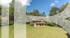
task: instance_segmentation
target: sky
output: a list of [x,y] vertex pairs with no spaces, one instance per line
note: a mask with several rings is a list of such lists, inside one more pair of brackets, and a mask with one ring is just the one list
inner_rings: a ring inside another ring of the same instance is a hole
[[[0,0],[0,5],[4,6],[8,6],[12,1],[13,0]],[[31,2],[31,0],[15,0],[16,2],[20,2],[23,6],[27,5],[27,6],[31,4],[28,2]]]
[[33,9],[37,9],[41,12],[45,12],[46,15],[48,15],[51,8],[51,7],[55,5],[55,6],[59,8],[65,3],[70,1],[70,0],[32,0],[32,1],[28,7],[27,5],[27,11],[32,11]]
[[[15,0],[19,2],[24,6],[27,6],[27,11],[32,11],[33,9],[37,9],[41,12],[45,12],[46,15],[50,14],[49,13],[49,9],[50,11],[51,7],[55,5],[55,6],[59,8],[65,3],[70,1],[70,0]],[[9,2],[10,4],[12,0],[0,0],[0,5],[7,6],[8,6]]]
[[8,4],[13,0],[0,0],[0,5],[4,6],[8,6]]

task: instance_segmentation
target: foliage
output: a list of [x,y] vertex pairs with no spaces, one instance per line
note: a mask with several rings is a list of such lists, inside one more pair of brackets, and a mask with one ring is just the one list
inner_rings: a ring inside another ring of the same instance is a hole
[[54,6],[51,7],[53,8],[51,8],[49,16],[52,16],[62,12],[62,10],[63,12],[66,7],[67,7],[68,3],[68,2],[64,4],[59,8],[58,8]]
[[64,11],[65,7],[66,8],[68,4],[68,2],[64,4],[63,4],[59,11],[60,12]]
[[0,27],[1,25],[1,15],[0,17]]
[[39,10],[35,9],[31,12],[26,12],[27,15],[36,16],[46,16],[45,13],[46,12],[40,13]]
[[33,26],[34,24],[31,22],[26,22],[26,26],[27,25]]
[[65,19],[70,21],[70,17],[68,17]]
[[67,38],[70,38],[70,34],[69,33],[65,34],[69,37]]
[[0,27],[1,25],[1,5],[0,7]]
[[58,13],[59,10],[60,9],[54,6],[53,5],[50,11],[50,14],[48,15],[52,16]]
[[52,23],[47,22],[47,25],[50,26],[55,26],[58,25],[52,22]]
[[[10,4],[9,10],[9,14],[10,24],[13,24],[14,23],[13,19],[14,21],[14,0],[12,0],[12,2]],[[1,16],[1,11],[2,7],[0,5],[0,14]],[[0,19],[1,19],[1,18],[0,17]]]
[[10,21],[9,20],[10,24],[9,22],[10,25],[14,24],[14,0],[12,0],[11,4],[10,2],[9,13],[9,19]]
[[57,24],[52,22],[52,23],[47,22],[47,25],[50,26],[54,26],[62,28],[63,27]]
[[0,16],[1,14],[1,9],[2,9],[0,5]]
[[40,15],[45,16],[46,16],[45,12],[44,12]]

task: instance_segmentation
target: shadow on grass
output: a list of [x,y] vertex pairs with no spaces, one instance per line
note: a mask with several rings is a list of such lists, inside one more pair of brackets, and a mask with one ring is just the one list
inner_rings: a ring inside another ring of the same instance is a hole
[[70,34],[68,32],[67,34],[68,38],[70,38]]

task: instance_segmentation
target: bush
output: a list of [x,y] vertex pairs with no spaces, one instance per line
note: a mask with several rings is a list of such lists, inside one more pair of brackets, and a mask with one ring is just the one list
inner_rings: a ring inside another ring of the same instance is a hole
[[48,26],[56,26],[56,24],[54,23],[47,23]]
[[33,26],[33,23],[29,22],[26,22],[27,25]]
[[50,26],[56,26],[61,28],[63,27],[57,24],[52,22],[53,23],[49,23],[48,21],[47,25]]

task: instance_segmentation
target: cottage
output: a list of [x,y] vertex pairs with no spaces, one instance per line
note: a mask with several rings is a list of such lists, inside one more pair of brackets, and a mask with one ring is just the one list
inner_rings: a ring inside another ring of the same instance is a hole
[[34,20],[32,21],[33,23],[34,28],[35,27],[42,26],[42,27],[47,25],[47,22],[42,19],[38,19],[40,20]]

